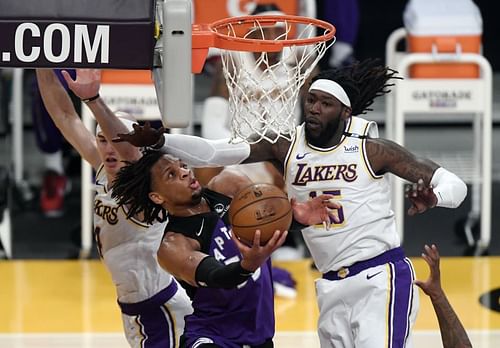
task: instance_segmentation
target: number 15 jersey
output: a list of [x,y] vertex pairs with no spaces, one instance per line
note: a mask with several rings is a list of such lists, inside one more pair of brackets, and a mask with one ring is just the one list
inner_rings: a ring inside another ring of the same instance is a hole
[[305,124],[298,126],[296,135],[292,142],[285,161],[285,180],[289,198],[296,198],[299,203],[321,194],[330,194],[343,206],[335,211],[341,222],[332,225],[328,231],[321,225],[306,227],[302,232],[305,241],[320,272],[336,271],[360,261],[371,258],[400,245],[399,237],[396,230],[394,214],[391,208],[391,194],[388,175],[376,175],[370,166],[367,156],[365,146],[367,136],[378,137],[376,123],[352,116],[346,123],[344,134],[339,144],[330,148],[319,148],[308,144],[305,138]]

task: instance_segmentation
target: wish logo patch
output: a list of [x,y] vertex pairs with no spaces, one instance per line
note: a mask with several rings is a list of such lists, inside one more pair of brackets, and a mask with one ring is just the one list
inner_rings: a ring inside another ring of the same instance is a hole
[[344,152],[347,153],[358,153],[359,151],[359,147],[357,145],[347,146],[344,145]]

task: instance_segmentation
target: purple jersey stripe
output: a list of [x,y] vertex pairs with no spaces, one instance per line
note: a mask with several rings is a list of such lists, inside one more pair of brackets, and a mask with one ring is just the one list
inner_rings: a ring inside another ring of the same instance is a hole
[[141,341],[141,347],[148,348],[175,347],[175,328],[173,316],[167,306],[162,306],[156,311],[141,315],[137,317],[136,321],[140,326],[143,337]]
[[411,268],[405,259],[392,264],[391,267],[394,271],[393,303],[392,338],[390,347],[395,348],[401,348],[405,346],[406,339],[408,335],[409,325],[409,319],[411,310],[413,283],[413,277]]

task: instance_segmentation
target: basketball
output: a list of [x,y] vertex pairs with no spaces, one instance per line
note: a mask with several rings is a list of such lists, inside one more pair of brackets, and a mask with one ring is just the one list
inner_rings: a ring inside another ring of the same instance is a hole
[[260,242],[263,246],[273,235],[276,230],[284,231],[289,229],[292,219],[292,208],[287,196],[281,189],[271,184],[254,184],[241,190],[233,199],[229,209],[229,215],[233,231],[238,238],[247,244],[252,245],[255,232],[258,228],[261,232]]

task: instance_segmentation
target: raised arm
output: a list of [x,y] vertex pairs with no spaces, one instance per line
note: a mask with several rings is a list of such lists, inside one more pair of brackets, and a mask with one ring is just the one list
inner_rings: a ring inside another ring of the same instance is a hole
[[467,193],[467,186],[459,177],[430,160],[423,158],[419,158],[401,146],[389,140],[377,138],[378,139],[367,139],[366,145],[368,158],[371,166],[375,173],[380,175],[389,172],[394,174],[415,184],[414,188],[407,194],[412,204],[408,214],[422,213],[427,209],[436,206],[451,208],[455,208],[459,206],[465,198]]
[[435,245],[429,246],[425,245],[425,251],[422,256],[429,266],[430,272],[430,277],[425,281],[416,280],[416,285],[420,287],[430,298],[438,319],[443,345],[444,348],[467,348],[472,346],[467,333],[454,310],[449,302],[441,285],[440,270],[439,264],[440,258],[438,250]]
[[260,245],[260,233],[257,233],[252,246],[246,246],[233,237],[234,242],[236,243],[242,255],[242,261],[231,263],[227,265],[218,261],[213,257],[201,252],[199,242],[183,235],[179,233],[167,232],[164,237],[157,254],[159,263],[161,267],[169,272],[177,278],[197,287],[232,288],[246,281],[270,256],[272,252],[282,245],[286,237],[286,232],[280,233],[276,232],[274,236],[263,246]]
[[37,69],[36,72],[39,88],[44,104],[49,114],[58,128],[69,143],[78,151],[80,155],[96,169],[100,166],[101,160],[98,154],[97,147],[94,134],[87,129],[81,120],[68,94],[61,84],[54,72],[50,69]]
[[[128,132],[128,129],[110,109],[99,95],[101,76],[101,71],[97,69],[77,69],[77,73],[76,80],[73,80],[67,72],[63,70],[63,75],[69,87],[78,97],[84,101],[91,111],[102,130],[106,138],[111,139],[115,138],[118,133]],[[136,160],[140,157],[140,153],[139,149],[126,142],[114,143],[114,147],[122,159],[130,161]]]
[[257,143],[250,145],[244,142],[234,144],[229,142],[230,139],[210,140],[195,136],[175,134],[167,134],[163,135],[164,129],[157,130],[149,127],[136,127],[134,132],[118,134],[118,139],[113,139],[114,142],[128,142],[137,147],[141,147],[148,146],[160,149],[182,159],[189,165],[193,167],[217,167],[243,163],[247,163],[265,161],[271,161],[278,168],[283,169],[284,160],[290,144],[286,139],[280,138],[275,144],[265,141],[261,141]]

